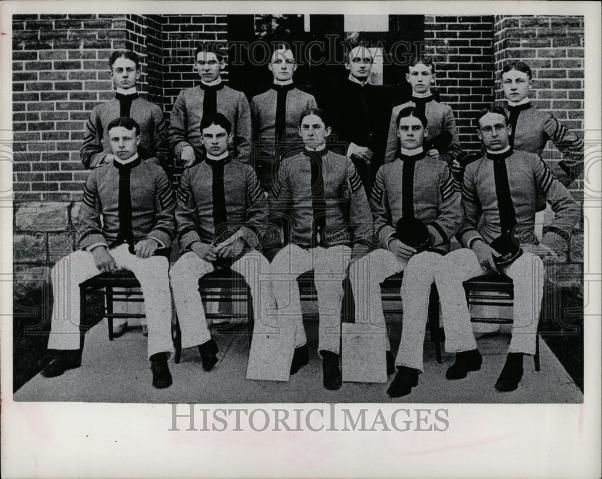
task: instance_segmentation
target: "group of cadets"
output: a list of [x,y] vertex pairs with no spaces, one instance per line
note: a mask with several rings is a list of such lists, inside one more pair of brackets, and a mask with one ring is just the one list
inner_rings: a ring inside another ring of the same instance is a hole
[[[296,87],[293,78],[297,65],[292,51],[285,46],[274,51],[269,66],[274,78],[270,89],[248,102],[244,93],[230,88],[220,78],[226,59],[208,43],[196,50],[194,67],[200,76],[199,85],[182,91],[175,101],[168,128],[159,107],[138,96],[136,84],[142,70],[136,53],[116,50],[109,60],[116,98],[92,109],[81,151],[82,163],[92,170],[85,184],[80,217],[79,250],[61,259],[52,270],[54,303],[48,348],[55,354],[41,374],[50,378],[81,365],[79,283],[102,272],[130,269],[142,285],[148,324],[148,353],[155,388],[168,387],[173,381],[166,361],[173,349],[171,334],[171,294],[175,302],[184,348],[198,346],[204,371],[210,371],[218,361],[218,347],[207,326],[197,280],[224,265],[241,274],[250,287],[256,324],[292,324],[294,345],[289,374],[294,374],[310,361],[296,278],[313,269],[319,309],[319,354],[322,359],[324,388],[341,388],[340,350],[343,280],[349,279],[355,300],[355,321],[380,326],[387,335],[379,285],[388,277],[402,271],[403,332],[396,358],[386,340],[386,374],[396,374],[387,391],[392,398],[409,394],[423,371],[423,344],[431,285],[436,284],[440,298],[446,350],[455,354],[455,361],[445,374],[448,380],[457,380],[482,367],[461,282],[485,272],[499,272],[513,279],[515,292],[512,342],[495,388],[504,392],[516,389],[522,377],[523,356],[534,352],[543,289],[544,265],[563,251],[581,211],[565,187],[583,172],[583,142],[548,113],[538,111],[528,101],[533,74],[527,65],[519,61],[508,62],[500,76],[507,108],[492,107],[481,112],[475,120],[484,153],[466,165],[451,107],[433,99],[434,66],[427,58],[412,61],[405,76],[413,91],[409,101],[392,107],[368,80],[374,62],[370,49],[360,44],[348,52],[345,65],[350,76],[320,110],[314,97]],[[535,233],[535,215],[548,201],[556,216],[540,242]],[[165,170],[170,156],[186,166],[174,196]],[[550,139],[562,153],[564,158],[552,169],[539,157]],[[170,268],[168,255],[176,237],[183,255]],[[454,237],[462,248],[450,251]]]

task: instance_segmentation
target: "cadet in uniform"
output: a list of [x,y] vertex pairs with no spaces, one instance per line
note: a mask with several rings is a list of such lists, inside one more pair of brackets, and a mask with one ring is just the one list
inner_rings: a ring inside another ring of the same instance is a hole
[[[378,171],[372,191],[370,201],[374,217],[374,229],[378,236],[379,248],[351,265],[349,274],[356,302],[356,321],[365,321],[381,326],[386,335],[386,327],[381,298],[380,284],[389,276],[404,271],[401,293],[403,308],[403,330],[395,364],[398,372],[388,391],[389,396],[397,397],[409,394],[412,387],[417,385],[419,373],[423,371],[423,345],[431,286],[434,282],[434,275],[443,255],[449,251],[449,241],[459,230],[462,222],[461,194],[455,189],[449,168],[445,163],[426,155],[422,147],[424,138],[429,133],[427,119],[414,106],[400,110],[397,121],[402,154],[394,161],[383,165]],[[455,331],[447,326],[445,317],[447,351],[456,351]],[[388,374],[393,372],[393,358],[388,344],[387,351]]]
[[140,283],[144,297],[148,326],[148,356],[150,360],[154,386],[158,388],[168,387],[173,382],[167,364],[169,353],[173,351],[171,332],[171,298],[168,273],[169,262],[166,256],[175,232],[175,202],[170,183],[164,171],[153,161],[142,161],[136,149],[141,142],[140,127],[133,119],[125,117],[113,120],[107,128],[114,160],[93,170],[86,180],[79,218],[79,250],[59,260],[52,270],[52,279],[54,302],[48,348],[54,352],[54,358],[42,372],[43,377],[60,376],[65,370],[79,367],[81,363],[79,284],[101,273],[125,269],[132,271]]
[[318,107],[314,96],[296,88],[293,80],[293,76],[297,66],[293,53],[288,47],[284,46],[273,52],[270,62],[268,66],[273,75],[273,85],[269,90],[253,97],[251,101],[254,147],[254,159],[255,167],[263,187],[268,192],[277,167],[278,160],[292,150],[296,145],[302,150],[302,143],[298,135],[298,127],[301,114],[309,109]]
[[260,273],[269,271],[269,263],[258,250],[260,246],[259,240],[267,222],[267,200],[252,167],[230,157],[227,144],[231,138],[231,124],[221,112],[204,116],[201,124],[203,145],[206,153],[183,172],[177,195],[176,215],[179,241],[185,253],[170,270],[172,288],[182,334],[182,347],[198,346],[204,370],[210,371],[217,361],[218,348],[207,327],[203,305],[198,289],[199,279],[221,266],[226,266],[243,275],[251,290],[256,321],[267,318],[267,310],[270,299],[269,277],[260,282]]
[[309,358],[302,318],[298,286],[296,280],[298,276],[313,269],[319,309],[319,352],[323,360],[323,383],[326,389],[340,389],[342,379],[339,364],[340,340],[340,317],[343,292],[342,284],[351,256],[351,246],[365,245],[371,235],[372,221],[368,202],[359,177],[350,159],[327,150],[325,142],[331,128],[323,111],[313,108],[302,114],[298,132],[304,143],[304,152],[283,159],[278,170],[270,200],[271,213],[291,222],[290,234],[285,234],[286,246],[276,254],[271,264],[271,272],[279,317],[289,315],[296,324],[295,339],[295,349],[291,369],[292,375],[308,362]]
[[94,107],[86,124],[84,140],[80,152],[81,160],[84,166],[89,169],[95,168],[104,163],[110,163],[116,158],[111,152],[107,125],[115,119],[121,117],[132,117],[140,126],[140,140],[139,153],[143,159],[152,158],[165,168],[168,160],[167,128],[161,108],[139,96],[136,90],[136,82],[139,78],[141,73],[140,60],[135,52],[124,50],[120,50],[112,53],[109,60],[111,76],[116,92],[114,99]]
[[232,131],[233,139],[231,156],[245,163],[249,161],[251,145],[251,117],[249,104],[244,93],[228,87],[221,79],[221,72],[225,67],[225,57],[222,51],[223,45],[216,43],[206,43],[196,49],[195,54],[195,68],[201,79],[199,85],[181,91],[174,104],[170,119],[170,126],[169,130],[170,140],[176,158],[182,161],[186,165],[192,164],[196,158],[203,156],[200,126],[203,116],[218,112],[222,113],[232,125]]
[[400,110],[408,106],[415,106],[419,112],[423,112],[427,119],[430,139],[433,140],[441,134],[446,132],[451,135],[451,141],[439,150],[435,148],[429,148],[427,155],[446,161],[450,165],[459,155],[461,151],[457,129],[452,109],[447,105],[434,100],[431,91],[431,86],[434,82],[435,78],[434,64],[429,60],[420,58],[415,60],[409,65],[406,77],[412,88],[412,98],[407,102],[393,107],[389,128],[385,154],[385,162],[393,161],[397,157],[399,144],[397,135],[396,120]]
[[[510,144],[511,127],[502,108],[493,108],[480,113],[478,120],[478,136],[487,152],[482,158],[466,166],[463,179],[462,200],[465,213],[465,222],[458,236],[464,247],[445,256],[435,276],[441,304],[442,317],[462,331],[470,331],[470,315],[464,295],[463,281],[490,271],[499,272],[511,278],[514,284],[514,320],[510,345],[505,364],[495,386],[499,391],[511,391],[517,388],[523,373],[523,355],[534,355],[544,280],[544,261],[554,261],[570,239],[570,234],[579,217],[579,207],[567,190],[553,174],[538,154],[513,149]],[[465,378],[468,372],[480,369],[482,360],[473,336],[465,333],[454,363],[446,372],[446,377],[451,380]],[[556,214],[540,244],[533,232],[538,194],[543,194]]]

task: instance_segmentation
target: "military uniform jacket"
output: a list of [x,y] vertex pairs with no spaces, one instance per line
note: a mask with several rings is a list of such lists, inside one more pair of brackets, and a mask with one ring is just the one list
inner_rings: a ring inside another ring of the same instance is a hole
[[[271,89],[253,97],[251,101],[254,147],[254,161],[256,170],[263,184],[267,185],[273,177],[275,164],[276,126],[277,93],[275,89]],[[311,108],[318,108],[314,96],[298,89],[294,88],[287,92],[286,103],[286,128],[284,138],[279,143],[285,151],[298,146],[300,150],[304,146],[298,133],[299,123],[303,112]]]
[[[250,165],[229,158],[224,160],[223,172],[225,207],[227,222],[219,233],[218,241],[222,241],[239,230],[242,237],[251,248],[259,249],[261,245],[261,238],[267,225],[268,214],[266,197],[260,186],[256,173]],[[178,227],[178,238],[183,249],[189,249],[193,242],[199,241],[205,244],[214,243],[217,237],[214,225],[212,170],[207,161],[198,161],[184,171],[177,194],[177,203],[176,216]]]
[[[155,104],[148,101],[138,96],[131,103],[129,116],[135,120],[140,126],[140,132],[141,140],[139,149],[143,156],[154,157],[162,166],[167,164],[169,146],[167,140],[167,128],[161,108]],[[94,107],[86,124],[84,140],[80,152],[81,159],[84,166],[89,169],[94,168],[104,161],[104,159],[111,151],[107,128],[111,121],[120,117],[120,102],[116,98],[105,103],[100,104]]]
[[[175,235],[175,201],[171,185],[163,169],[153,161],[136,159],[131,166],[130,178],[131,216],[133,237],[136,242],[148,238],[154,238],[167,248]],[[78,237],[79,247],[83,249],[98,243],[110,245],[117,239],[119,231],[119,191],[120,173],[115,161],[100,166],[92,171],[86,181],[79,217]]]
[[[183,147],[189,145],[194,148],[196,157],[203,156],[200,126],[202,120],[204,93],[203,89],[198,86],[181,91],[174,104],[170,119],[169,138],[175,154],[179,159]],[[245,94],[225,85],[216,92],[217,112],[224,114],[231,124],[235,151],[233,156],[240,161],[248,162],[251,148],[251,117],[249,105]]]
[[[555,213],[555,218],[545,234],[542,242],[558,252],[564,245],[557,238],[568,241],[573,228],[579,217],[579,207],[568,191],[553,174],[545,162],[536,154],[514,150],[505,160],[511,200],[514,208],[516,223],[514,235],[524,244],[539,242],[534,233],[534,227],[537,199],[538,194],[542,191]],[[465,222],[458,236],[461,242],[468,247],[477,237],[489,244],[502,233],[494,170],[494,161],[485,156],[466,166],[462,189],[462,201],[465,213]]]
[[[538,110],[529,103],[515,107],[520,110],[512,133],[514,150],[523,150],[541,155],[549,139],[563,155],[563,160],[551,168],[553,172],[563,185],[567,186],[580,175],[583,170],[584,150],[583,140],[560,123],[552,114]],[[511,119],[511,110],[506,105],[507,116]]]
[[[327,247],[336,245],[369,244],[372,234],[372,219],[366,194],[353,164],[348,158],[330,151],[319,152],[320,159],[317,168],[319,176],[312,188],[312,168],[310,156],[306,149],[302,152],[284,159],[280,164],[270,198],[270,211],[274,218],[283,221],[285,225],[285,241],[307,248],[319,246]],[[316,225],[321,222],[321,231],[316,235]]]
[[[460,193],[455,187],[448,165],[425,154],[421,159],[415,160],[404,157],[383,165],[377,173],[371,194],[370,202],[374,218],[374,229],[377,234],[379,245],[388,250],[388,242],[395,229],[396,222],[403,216],[404,202],[411,201],[413,205],[414,217],[427,225],[431,235],[433,249],[440,252],[449,252],[449,240],[457,234],[462,224],[463,216]],[[414,162],[413,178],[404,178],[404,172],[412,173],[412,168],[404,168],[404,162]],[[409,186],[405,192],[403,185]]]
[[[457,129],[452,109],[449,105],[432,100],[425,104],[425,114],[427,121],[428,138],[432,138],[447,130],[452,136],[452,141],[446,152],[440,152],[440,158],[449,164],[461,154],[461,148]],[[399,139],[397,135],[397,117],[402,109],[416,105],[412,100],[393,107],[389,126],[385,154],[385,163],[395,160],[399,153],[398,147],[399,143]]]

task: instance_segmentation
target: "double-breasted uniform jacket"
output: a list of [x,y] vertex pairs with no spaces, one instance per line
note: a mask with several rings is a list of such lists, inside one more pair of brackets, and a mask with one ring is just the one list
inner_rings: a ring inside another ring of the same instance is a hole
[[295,244],[303,248],[326,247],[341,245],[351,246],[355,244],[368,245],[372,235],[372,220],[368,201],[359,176],[352,162],[346,157],[325,149],[319,152],[305,150],[281,161],[270,197],[270,213],[277,219],[283,219],[285,223],[285,242]]
[[388,249],[388,242],[392,234],[396,231],[395,226],[398,220],[404,216],[404,212],[410,211],[414,217],[427,225],[432,239],[432,250],[443,253],[448,252],[450,239],[458,232],[462,224],[463,216],[460,192],[455,188],[453,179],[446,163],[429,157],[423,153],[415,156],[402,155],[394,161],[383,165],[378,171],[371,194],[370,203],[374,218],[374,227],[380,247]]
[[85,133],[83,143],[80,150],[81,161],[86,168],[90,169],[98,166],[111,151],[107,128],[111,121],[122,116],[132,117],[139,125],[141,141],[139,147],[142,157],[153,158],[163,166],[167,165],[169,149],[167,138],[167,126],[161,108],[135,93],[131,95],[121,95],[117,94],[115,98],[105,103],[99,104],[94,107],[85,126]]
[[[188,145],[193,146],[197,158],[204,154],[200,126],[203,114],[203,103],[205,92],[200,86],[191,88],[182,90],[176,99],[170,117],[169,137],[171,146],[176,156],[179,157],[183,148]],[[221,83],[216,92],[216,100],[217,112],[222,113],[230,122],[232,126],[233,142],[233,157],[243,162],[248,162],[251,148],[251,115],[248,101],[244,93]]]

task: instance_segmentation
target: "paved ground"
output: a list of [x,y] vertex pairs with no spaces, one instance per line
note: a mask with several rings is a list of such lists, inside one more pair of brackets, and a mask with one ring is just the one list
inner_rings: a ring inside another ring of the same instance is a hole
[[[321,362],[317,354],[317,320],[310,319],[305,321],[308,334],[311,357],[310,363],[286,383],[251,381],[245,379],[249,346],[248,337],[244,334],[215,335],[220,348],[219,362],[214,370],[209,373],[202,371],[197,348],[185,350],[179,365],[169,362],[175,384],[165,390],[155,390],[151,384],[151,374],[146,356],[146,339],[136,327],[114,341],[109,343],[105,322],[101,322],[88,332],[81,368],[69,371],[57,378],[47,379],[37,375],[14,394],[16,401],[81,401],[86,402],[211,403],[346,402],[362,403],[393,402],[386,394],[387,384],[344,383],[339,391],[326,391],[322,385]],[[532,358],[525,359],[525,374],[518,390],[511,393],[500,393],[495,390],[494,384],[503,366],[509,338],[506,334],[480,338],[478,344],[484,359],[482,369],[460,381],[446,381],[444,374],[453,360],[453,355],[444,354],[442,364],[436,364],[433,343],[425,341],[425,373],[421,376],[419,386],[409,395],[394,402],[419,403],[582,403],[583,395],[545,343],[541,340],[541,372],[535,372]],[[400,322],[388,321],[394,350],[399,340]]]

